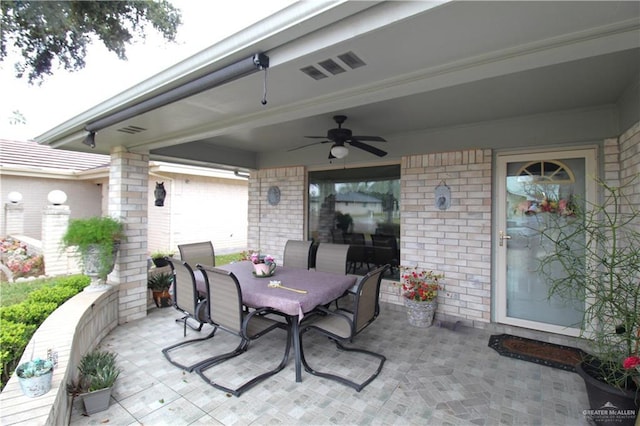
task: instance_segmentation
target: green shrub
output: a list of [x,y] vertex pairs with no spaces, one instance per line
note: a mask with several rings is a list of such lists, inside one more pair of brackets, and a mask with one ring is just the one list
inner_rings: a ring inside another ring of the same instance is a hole
[[17,323],[21,323],[38,326],[60,305],[54,302],[39,302],[27,303],[23,302],[18,304],[12,305],[8,307],[0,308],[0,320],[3,324],[7,321]]
[[54,302],[60,305],[78,293],[78,292],[75,288],[66,286],[56,286],[52,287],[43,287],[30,293],[25,300],[27,303],[46,302]]
[[0,329],[0,386],[2,389],[9,379],[31,337],[37,328],[37,326],[7,321],[2,321],[2,326]]
[[83,275],[74,275],[70,276],[61,277],[56,279],[55,284],[57,286],[73,288],[79,292],[81,291],[91,283],[90,277]]

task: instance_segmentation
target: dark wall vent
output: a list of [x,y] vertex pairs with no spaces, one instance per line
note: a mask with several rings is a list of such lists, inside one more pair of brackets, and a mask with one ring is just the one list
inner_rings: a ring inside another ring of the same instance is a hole
[[131,134],[135,134],[140,133],[147,130],[148,129],[136,126],[127,126],[116,130],[125,133]]
[[319,70],[313,66],[306,66],[308,67],[301,68],[301,71],[306,74],[312,78],[316,80],[320,80],[321,79],[329,77],[323,73]]
[[[351,69],[355,69],[367,65],[364,61],[351,51],[341,54],[336,57],[345,65]],[[331,58],[318,62],[318,65],[332,75],[335,75],[343,73],[347,71],[341,64],[334,59]],[[300,69],[304,73],[316,80],[327,78],[328,76],[315,66],[311,65]]]

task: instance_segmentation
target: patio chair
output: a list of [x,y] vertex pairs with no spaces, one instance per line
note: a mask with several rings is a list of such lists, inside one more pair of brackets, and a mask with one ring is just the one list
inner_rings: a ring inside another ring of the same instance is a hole
[[[168,261],[174,277],[173,290],[173,303],[175,308],[182,312],[185,316],[175,321],[184,323],[183,337],[186,337],[186,327],[188,326],[197,331],[201,331],[204,324],[209,323],[207,315],[207,299],[200,298],[197,288],[194,273],[188,263],[180,260],[169,258]],[[183,341],[162,349],[162,353],[170,363],[190,372],[201,362],[189,365],[185,365],[172,359],[169,352],[179,347],[189,344],[209,339],[214,336],[217,327],[214,327],[213,331],[205,337]],[[199,325],[194,327],[188,320],[195,320]]]
[[363,268],[366,264],[367,271],[370,271],[369,247],[367,247],[364,233],[348,233],[344,235],[344,242],[350,246],[347,258],[348,264],[348,272],[356,273],[359,268]]
[[211,241],[191,243],[178,245],[181,259],[189,264],[195,272],[196,265],[198,264],[215,267],[215,258],[214,249]]
[[[355,295],[354,312],[341,309],[330,310],[322,306],[317,307],[313,313],[317,314],[310,318],[309,322],[302,325],[300,331],[300,350],[302,363],[306,371],[314,375],[337,381],[353,388],[359,392],[378,376],[386,360],[385,356],[368,350],[343,346],[344,342],[352,343],[354,338],[377,318],[380,312],[379,303],[379,293],[382,276],[390,265],[384,265],[368,273],[357,285]],[[361,383],[357,383],[344,377],[329,373],[314,370],[305,359],[302,336],[309,331],[316,331],[326,336],[335,343],[339,350],[363,353],[379,359],[378,367],[374,373]]]
[[315,265],[315,271],[328,272],[342,274],[347,274],[347,258],[349,249],[349,245],[343,244],[320,243],[316,252]]
[[[219,269],[198,265],[204,276],[211,303],[207,304],[208,316],[213,324],[220,329],[240,337],[240,342],[234,350],[211,357],[208,362],[201,363],[194,371],[207,383],[212,386],[235,396],[239,396],[251,387],[282,370],[288,361],[291,338],[291,326],[287,317],[285,323],[268,318],[267,315],[274,314],[282,316],[280,313],[270,308],[257,308],[248,313],[243,308],[242,292],[238,280],[233,273]],[[285,329],[287,333],[286,343],[283,358],[278,366],[247,381],[239,387],[232,389],[217,383],[205,375],[205,371],[224,361],[242,354],[248,349],[250,341],[260,337],[277,328]]]
[[399,266],[399,255],[398,244],[395,235],[373,234],[371,236],[373,244],[373,263],[377,266],[387,264],[391,265],[389,269],[391,273]]
[[344,234],[342,230],[338,229],[332,229],[331,232],[332,238],[332,242],[335,244],[343,244],[345,243],[344,238]]
[[283,266],[286,267],[309,269],[309,263],[312,241],[308,241],[288,240],[285,245],[283,259]]

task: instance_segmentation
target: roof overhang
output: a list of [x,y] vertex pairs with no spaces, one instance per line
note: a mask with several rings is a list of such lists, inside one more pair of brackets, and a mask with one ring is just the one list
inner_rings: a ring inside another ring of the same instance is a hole
[[[432,135],[451,129],[550,115],[573,115],[591,123],[590,137],[610,137],[619,134],[625,117],[637,117],[640,110],[640,3],[624,1],[548,2],[383,2],[348,1],[339,2],[299,2],[122,93],[36,138],[37,142],[71,150],[90,151],[83,143],[87,125],[118,113],[259,53],[268,56],[267,105],[261,105],[265,80],[264,72],[248,74],[98,130],[94,152],[109,153],[112,148],[121,145],[134,152],[149,152],[152,159],[244,171],[281,165],[326,165],[328,145],[320,145],[289,151],[310,142],[306,135],[322,135],[334,125],[330,116],[340,113],[350,117],[344,125],[358,134],[377,134],[390,141],[382,147],[389,152],[385,162],[407,154],[477,146],[477,141],[465,140],[456,145]],[[339,57],[352,52],[367,65],[350,70]],[[353,163],[374,161],[378,158],[351,148],[348,160]],[[318,65],[329,58],[346,70],[333,75]],[[327,76],[316,81],[300,70],[312,65]],[[428,146],[423,143],[427,135],[432,141]],[[143,129],[132,134],[125,129]]]

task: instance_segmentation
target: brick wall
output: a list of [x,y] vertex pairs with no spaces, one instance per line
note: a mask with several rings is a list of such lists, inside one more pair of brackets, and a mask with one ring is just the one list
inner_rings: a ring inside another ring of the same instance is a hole
[[[277,263],[281,264],[285,244],[288,239],[301,240],[305,238],[304,221],[306,205],[306,171],[304,167],[291,167],[289,168],[266,169],[253,172],[249,180],[249,205],[248,218],[249,222],[247,240],[248,248],[258,250],[265,254],[270,254],[274,256]],[[268,203],[267,196],[268,189],[272,186],[279,186],[281,196],[279,204],[273,206]]]
[[[438,315],[445,320],[452,316],[470,323],[477,322],[490,323],[491,291],[491,235],[492,165],[491,150],[470,150],[403,157],[402,161],[401,194],[401,264],[409,266],[417,266],[446,274],[443,282],[445,289],[439,297]],[[451,207],[443,212],[436,207],[434,190],[441,182],[451,188]]]
[[[619,155],[620,179],[622,185],[630,185],[627,189],[626,194],[629,198],[631,203],[638,209],[640,205],[640,121],[626,131],[619,139]],[[634,224],[640,233],[640,223]]]

